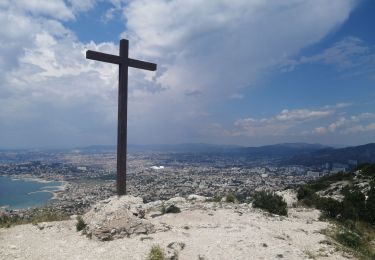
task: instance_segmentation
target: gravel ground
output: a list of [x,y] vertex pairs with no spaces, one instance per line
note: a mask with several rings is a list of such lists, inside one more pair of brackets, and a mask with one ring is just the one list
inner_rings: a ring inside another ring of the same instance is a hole
[[328,227],[329,223],[318,221],[319,211],[310,209],[298,208],[290,208],[288,217],[273,216],[244,204],[239,205],[222,203],[190,202],[180,201],[177,205],[181,206],[182,212],[177,214],[167,214],[151,218],[151,213],[145,217],[154,225],[168,228],[149,235],[139,235],[132,237],[127,237],[106,242],[101,242],[94,238],[90,239],[75,230],[76,220],[71,220],[59,222],[41,223],[37,225],[21,225],[6,229],[0,229],[0,259],[54,259],[145,259],[152,246],[157,244],[170,253],[175,245],[180,245],[176,250],[179,259],[218,259],[308,259],[313,256],[317,259],[347,259],[351,256],[343,256],[341,252],[336,251],[335,247],[321,242],[330,240],[319,231]]

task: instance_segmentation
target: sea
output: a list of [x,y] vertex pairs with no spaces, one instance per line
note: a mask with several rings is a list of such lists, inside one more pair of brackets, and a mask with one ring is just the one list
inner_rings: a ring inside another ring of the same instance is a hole
[[5,207],[11,209],[22,209],[38,207],[45,205],[53,196],[52,192],[58,190],[64,182],[41,182],[33,180],[27,179],[13,179],[9,177],[5,176],[0,176],[0,207]]

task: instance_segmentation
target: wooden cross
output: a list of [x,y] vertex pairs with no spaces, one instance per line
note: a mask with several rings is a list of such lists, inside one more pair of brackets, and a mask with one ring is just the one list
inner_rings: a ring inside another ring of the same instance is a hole
[[127,114],[128,92],[128,67],[131,67],[153,71],[157,68],[156,64],[128,58],[129,46],[129,41],[123,38],[120,42],[119,56],[88,50],[85,55],[87,59],[95,60],[119,65],[119,75],[118,98],[118,127],[117,150],[117,194],[122,195],[126,194],[126,166],[127,144]]

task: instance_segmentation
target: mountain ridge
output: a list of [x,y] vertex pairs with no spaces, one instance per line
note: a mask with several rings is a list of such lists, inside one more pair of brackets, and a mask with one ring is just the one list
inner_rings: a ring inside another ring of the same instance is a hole
[[284,162],[286,164],[301,164],[309,166],[315,165],[319,164],[324,161],[326,163],[347,163],[351,160],[355,160],[357,164],[368,163],[375,163],[375,143],[370,143],[364,145],[347,147],[343,148],[327,148],[323,149],[307,154],[303,154],[297,155]]

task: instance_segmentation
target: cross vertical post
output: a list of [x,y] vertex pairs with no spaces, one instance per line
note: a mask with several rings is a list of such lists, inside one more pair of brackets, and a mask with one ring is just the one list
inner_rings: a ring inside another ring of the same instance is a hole
[[88,50],[86,53],[86,58],[88,59],[110,63],[119,65],[119,74],[118,97],[118,117],[117,150],[117,175],[116,179],[117,193],[120,196],[126,194],[126,180],[127,148],[127,119],[128,97],[128,68],[130,67],[152,71],[156,71],[157,65],[152,63],[129,58],[129,41],[123,38],[120,42],[119,56]]
[[119,75],[118,98],[118,122],[117,145],[117,191],[118,195],[126,195],[126,181],[127,141],[127,118],[128,96],[128,54],[129,44],[128,40],[122,39],[120,42],[120,46],[119,55],[126,63],[119,64]]

